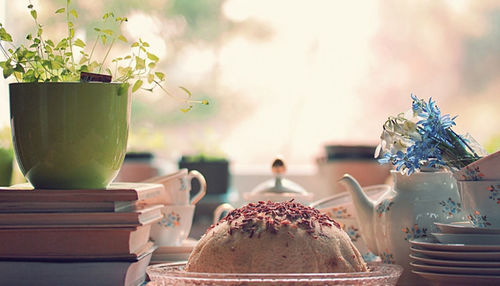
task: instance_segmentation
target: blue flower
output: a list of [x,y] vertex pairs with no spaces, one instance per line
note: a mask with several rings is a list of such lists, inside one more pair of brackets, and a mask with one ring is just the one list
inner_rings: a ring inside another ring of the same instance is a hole
[[413,118],[408,118],[406,114],[401,114],[396,117],[390,117],[384,125],[384,129],[381,139],[381,143],[377,149],[380,153],[382,157],[378,160],[381,163],[390,163],[395,166],[395,170],[404,171],[410,174],[424,167],[445,167],[459,169],[480,158],[477,152],[471,146],[468,140],[452,131],[452,127],[456,125],[455,120],[456,116],[452,117],[448,114],[442,115],[440,110],[435,101],[431,98],[426,102],[415,95],[411,93]]

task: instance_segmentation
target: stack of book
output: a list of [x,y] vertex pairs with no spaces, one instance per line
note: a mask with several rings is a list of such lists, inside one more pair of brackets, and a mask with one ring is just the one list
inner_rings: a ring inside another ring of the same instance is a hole
[[151,225],[162,218],[163,194],[164,187],[160,184],[132,183],[113,183],[105,190],[36,190],[24,185],[0,188],[0,285],[141,285],[145,280],[145,271],[156,247],[149,239]]

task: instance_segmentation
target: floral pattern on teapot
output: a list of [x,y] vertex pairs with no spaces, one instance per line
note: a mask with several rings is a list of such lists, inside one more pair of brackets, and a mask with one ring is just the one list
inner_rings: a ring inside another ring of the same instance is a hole
[[446,214],[447,214],[448,217],[452,217],[455,215],[456,215],[462,211],[462,206],[460,202],[455,202],[450,196],[446,201],[444,200],[438,203],[443,207],[442,212]]
[[392,198],[388,198],[390,199],[385,199],[377,205],[376,209],[376,213],[377,213],[379,217],[381,217],[383,213],[384,213],[390,210],[390,208],[393,204]]
[[388,249],[385,249],[380,256],[381,259],[383,263],[391,264],[395,264],[394,254],[390,253]]

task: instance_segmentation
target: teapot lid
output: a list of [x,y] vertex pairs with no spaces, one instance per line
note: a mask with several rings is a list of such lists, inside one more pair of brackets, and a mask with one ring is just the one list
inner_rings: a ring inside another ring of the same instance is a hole
[[274,178],[268,180],[258,185],[249,193],[249,197],[255,198],[261,195],[272,194],[272,195],[295,196],[309,196],[309,194],[304,188],[290,180],[283,178],[286,171],[286,166],[284,162],[281,158],[276,158],[272,164],[272,171]]

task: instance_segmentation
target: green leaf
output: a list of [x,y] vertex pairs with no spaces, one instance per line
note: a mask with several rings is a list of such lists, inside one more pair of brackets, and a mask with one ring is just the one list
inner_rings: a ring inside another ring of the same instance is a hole
[[207,100],[202,100],[201,104],[202,103],[204,105],[209,105],[209,101]]
[[74,43],[75,46],[83,48],[85,47],[85,43],[80,39],[76,39]]
[[107,40],[107,36],[105,35],[100,35],[101,40],[103,45],[105,45]]
[[46,45],[53,47],[55,47],[55,45],[53,41],[49,39],[45,41]]
[[137,80],[134,84],[132,88],[132,92],[135,92],[136,91],[142,86],[143,82],[143,81],[139,79],[140,80]]
[[151,53],[147,52],[147,55],[148,59],[149,59],[156,62],[157,61],[160,59],[155,55]]
[[139,45],[139,43],[135,42],[133,43],[132,43],[131,47],[138,47]]
[[145,67],[145,60],[141,58],[136,56],[136,65],[135,69],[138,70],[140,70],[145,69],[146,65]]
[[30,13],[34,20],[35,19],[36,21],[37,17],[37,13],[36,10],[31,10]]
[[154,80],[154,74],[150,74],[152,73],[148,74],[147,79],[148,79],[148,83],[152,83]]
[[63,67],[63,65],[62,65],[57,61],[51,61],[51,68],[54,69],[59,69]]
[[190,106],[186,108],[180,109],[183,113],[187,113],[188,112],[192,109],[192,105],[190,105]]
[[118,39],[126,43],[127,42],[129,41],[122,35],[120,35],[119,34]]
[[12,42],[12,38],[10,34],[6,32],[6,30],[2,27],[0,27],[0,40],[8,42]]
[[8,78],[14,71],[14,70],[10,65],[3,68],[3,75],[4,79]]
[[72,9],[71,8],[70,13],[74,18],[78,18],[78,14],[77,14],[76,10]]
[[57,44],[56,49],[64,49],[68,46],[67,44],[67,40],[68,39],[64,38]]
[[118,72],[120,75],[121,76],[125,76],[125,77],[132,73],[132,68],[130,67],[118,67]]
[[56,14],[63,13],[65,12],[65,8],[60,8],[55,11]]
[[81,65],[88,61],[88,57],[84,56],[80,59],[79,64]]
[[161,72],[155,72],[156,77],[161,81],[163,81],[165,77],[165,74]]
[[97,69],[100,65],[97,61],[93,61],[93,63],[92,61],[88,67],[89,71],[93,71]]
[[190,98],[192,95],[190,91],[186,88],[181,86],[179,86],[180,89],[187,93]]
[[108,29],[104,29],[103,31],[102,29],[102,32],[108,35],[112,36],[114,32],[112,30]]

